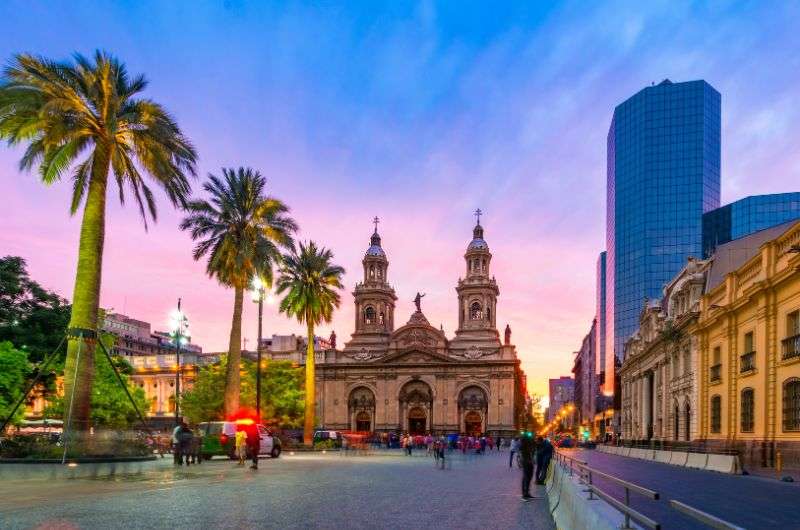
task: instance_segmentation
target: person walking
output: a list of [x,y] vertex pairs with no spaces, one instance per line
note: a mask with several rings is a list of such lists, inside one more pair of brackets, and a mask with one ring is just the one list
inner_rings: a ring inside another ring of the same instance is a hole
[[238,464],[236,465],[242,466],[245,464],[246,456],[246,448],[247,432],[243,429],[245,428],[241,428],[235,432],[235,454],[238,459]]
[[178,427],[177,436],[178,443],[177,450],[177,459],[178,465],[183,465],[184,457],[186,461],[186,466],[190,465],[191,444],[192,444],[193,433],[184,420],[182,421]]
[[260,439],[258,427],[255,423],[247,426],[247,437],[246,441],[247,449],[252,458],[252,464],[249,469],[258,470],[258,463],[260,448]]
[[509,468],[512,468],[515,455],[519,450],[520,446],[520,442],[518,438],[514,437],[511,441],[510,447],[509,462]]
[[182,424],[178,423],[173,430],[172,437],[172,448],[174,464],[176,465],[180,465],[180,461],[179,440],[179,434],[181,429],[181,425]]
[[522,497],[525,501],[533,498],[530,494],[530,486],[534,471],[534,448],[533,439],[530,434],[526,434],[521,437],[519,452],[523,471],[522,480]]
[[539,437],[537,441],[536,460],[536,484],[543,485],[545,482],[548,467],[553,454],[553,446],[549,440],[545,438]]

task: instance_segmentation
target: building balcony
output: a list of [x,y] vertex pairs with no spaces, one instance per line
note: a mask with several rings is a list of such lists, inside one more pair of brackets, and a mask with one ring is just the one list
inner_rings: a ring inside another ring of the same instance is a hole
[[721,374],[722,364],[717,364],[710,367],[710,381],[713,383],[721,381]]
[[782,359],[785,360],[800,357],[800,333],[786,338],[782,340]]
[[740,373],[744,373],[749,372],[755,370],[755,358],[756,352],[752,350],[751,352],[745,353],[740,356]]

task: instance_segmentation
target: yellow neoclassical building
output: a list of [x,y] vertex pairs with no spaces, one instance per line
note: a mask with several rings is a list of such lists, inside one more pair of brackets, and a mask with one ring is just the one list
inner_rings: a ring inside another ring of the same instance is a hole
[[725,447],[739,450],[745,464],[773,467],[779,452],[784,466],[800,468],[800,221],[777,226],[719,246],[708,273],[706,293],[701,300],[701,309],[695,330],[699,344],[699,415],[698,438],[709,447]]

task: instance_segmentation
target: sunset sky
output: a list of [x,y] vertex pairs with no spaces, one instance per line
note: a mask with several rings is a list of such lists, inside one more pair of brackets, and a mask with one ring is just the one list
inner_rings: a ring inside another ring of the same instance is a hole
[[[198,190],[207,173],[240,164],[258,169],[268,178],[270,193],[286,202],[301,227],[300,240],[312,239],[333,250],[337,262],[347,269],[342,308],[318,333],[327,336],[333,327],[343,343],[353,330],[352,288],[361,275],[361,258],[368,245],[374,215],[381,217],[380,231],[390,263],[389,279],[398,293],[397,326],[409,319],[416,291],[427,293],[422,308],[431,323],[452,336],[457,322],[455,285],[464,268],[463,257],[479,206],[499,288],[498,328],[509,322],[532,392],[546,393],[547,378],[570,374],[573,357],[595,314],[595,261],[605,239],[606,136],[614,106],[653,81],[706,79],[722,94],[722,202],[754,194],[800,190],[798,86],[800,82],[800,4],[710,2],[710,8],[674,2],[622,3],[564,3],[551,8],[530,7],[541,2],[515,2],[519,7],[497,7],[498,2],[366,2],[337,8],[332,2],[273,4],[229,0],[192,2],[118,2],[116,7],[98,8],[98,2],[4,2],[0,8],[0,59],[5,62],[16,52],[30,52],[61,60],[100,48],[119,56],[133,73],[145,73],[151,83],[145,94],[169,109],[200,152]],[[163,327],[179,296],[190,319],[193,339],[209,352],[226,349],[234,294],[205,276],[204,264],[192,261],[190,237],[176,228],[182,216],[161,196],[158,222],[146,233],[134,204],[121,208],[111,188],[101,305]],[[35,280],[70,298],[76,260],[79,219],[68,216],[71,183],[66,180],[48,188],[17,169],[21,151],[0,147],[0,195],[4,200],[0,253],[24,256]],[[303,332],[302,327],[266,307],[264,335]],[[246,304],[244,334],[253,348],[256,332],[255,304]]]

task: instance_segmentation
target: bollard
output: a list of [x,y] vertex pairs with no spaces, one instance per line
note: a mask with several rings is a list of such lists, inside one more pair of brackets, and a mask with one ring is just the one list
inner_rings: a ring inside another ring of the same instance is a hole
[[776,469],[779,475],[781,473],[782,469],[782,454],[780,450],[779,450],[777,451],[776,452]]

